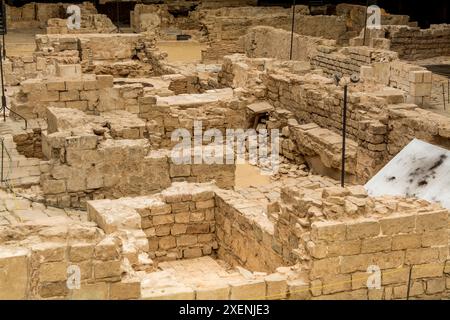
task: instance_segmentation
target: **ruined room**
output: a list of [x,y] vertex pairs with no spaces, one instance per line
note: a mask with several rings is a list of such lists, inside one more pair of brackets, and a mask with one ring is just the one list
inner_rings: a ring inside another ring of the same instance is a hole
[[450,38],[449,3],[443,1],[425,8],[402,1],[295,1],[222,0],[132,1],[99,0],[50,2],[3,1],[0,23],[2,31],[1,62],[2,107],[0,117],[1,169],[0,208],[0,299],[20,300],[442,300],[450,298]]

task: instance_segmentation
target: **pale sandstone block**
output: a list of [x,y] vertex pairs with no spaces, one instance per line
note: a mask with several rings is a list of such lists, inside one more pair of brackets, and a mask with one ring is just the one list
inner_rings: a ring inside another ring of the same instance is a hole
[[258,300],[264,300],[266,297],[266,285],[264,280],[245,280],[247,281],[234,282],[230,283],[231,292],[230,297],[231,300],[247,300],[251,299]]
[[195,300],[195,292],[193,289],[186,287],[168,287],[170,288],[158,289],[149,289],[143,290],[141,298],[148,300]]
[[120,249],[120,245],[116,239],[110,236],[108,236],[103,239],[96,245],[94,250],[95,258],[101,260],[105,261],[110,260],[115,260],[120,258],[120,254],[119,253]]
[[346,275],[339,274],[339,275],[332,276],[328,276],[324,277],[322,281],[323,285],[323,294],[325,295],[340,292],[347,291],[352,289],[352,279],[350,274],[346,274]]
[[437,262],[439,258],[439,252],[438,248],[421,248],[419,249],[408,249],[406,252],[405,262],[409,264],[421,264],[428,263]]
[[97,75],[96,77],[97,81],[97,85],[98,89],[111,88],[113,87],[113,76],[111,75]]
[[86,283],[86,284],[82,283],[80,289],[76,290],[71,290],[71,295],[70,293],[69,299],[74,300],[104,300],[108,299],[108,291],[109,284],[104,282],[98,282],[92,284]]
[[182,235],[177,237],[176,240],[176,245],[179,246],[191,246],[197,244],[197,236],[195,235],[185,234],[187,235]]
[[176,213],[175,216],[175,222],[178,223],[189,223],[190,216],[190,212],[183,212],[179,213]]
[[83,81],[79,80],[66,80],[65,82],[65,86],[67,91],[78,90],[83,90]]
[[426,232],[422,234],[422,247],[437,246],[447,246],[449,237],[448,230],[446,229],[441,229],[441,230]]
[[100,279],[120,276],[122,272],[121,269],[121,262],[119,261],[95,261],[94,264],[94,273],[95,279]]
[[376,252],[387,251],[391,249],[391,246],[392,238],[388,236],[380,236],[382,237],[370,238],[362,240],[362,247],[361,252],[364,253],[372,253]]
[[440,278],[438,279],[431,279],[426,281],[426,293],[429,294],[434,294],[439,293],[444,291],[446,287],[446,282],[445,278]]
[[365,238],[378,236],[380,232],[380,225],[377,220],[371,219],[362,220],[347,224],[346,237],[347,240],[359,239],[363,239]]
[[25,299],[27,296],[28,274],[28,257],[31,253],[28,249],[16,247],[15,248],[7,246],[9,247],[0,247],[0,299]]
[[177,246],[177,242],[175,237],[171,236],[165,236],[159,239],[159,248],[163,250],[174,248]]
[[186,233],[187,227],[185,224],[174,224],[171,229],[171,234],[175,236]]
[[311,296],[311,294],[309,288],[309,284],[303,281],[303,280],[297,279],[299,280],[290,280],[287,282],[288,286],[289,294],[288,299],[291,300],[308,300]]
[[444,267],[442,264],[438,263],[430,263],[426,264],[416,265],[412,266],[412,276],[411,274],[412,279],[425,278],[437,277],[441,277],[443,275],[443,271]]
[[396,299],[403,299],[407,297],[407,285],[400,285],[402,286],[397,286],[393,288],[393,298]]
[[153,206],[149,209],[151,210],[151,215],[163,215],[168,214],[172,212],[171,205],[166,204],[162,204],[157,206]]
[[32,254],[32,258],[40,262],[38,263],[51,262],[62,261],[65,257],[66,247],[66,243],[59,243],[45,242],[43,243],[36,244],[31,247]]
[[311,237],[313,241],[323,240],[325,241],[332,242],[340,240],[345,240],[346,230],[346,224],[337,222],[332,222],[326,221],[328,222],[315,222],[311,224]]
[[167,224],[173,223],[175,220],[173,215],[167,214],[169,215],[156,215],[152,217],[152,221],[155,226]]
[[365,272],[356,272],[351,274],[351,289],[354,290],[360,289],[363,288],[367,288],[367,281],[371,273]]
[[382,273],[382,284],[383,286],[387,285],[396,284],[404,284],[408,282],[410,269],[409,267],[402,267],[400,268],[383,270]]
[[66,190],[65,181],[63,180],[48,180],[46,179],[41,182],[42,189],[45,194],[53,194],[64,193]]
[[284,299],[287,297],[288,289],[287,282],[287,278],[285,275],[277,274],[272,274],[265,277],[266,287],[267,299]]
[[419,234],[403,234],[401,235],[397,235],[393,236],[392,241],[392,250],[401,250],[406,249],[419,248],[421,245],[421,238]]
[[71,90],[69,91],[62,91],[59,93],[60,97],[60,100],[65,102],[68,101],[74,101],[79,100],[79,91],[75,90]]
[[389,217],[380,219],[381,230],[384,235],[390,235],[402,233],[410,233],[414,231],[416,219],[415,214],[410,216],[405,216]]
[[315,297],[322,295],[322,281],[318,279],[317,279],[310,282],[310,291],[312,296]]
[[437,230],[449,227],[448,226],[448,211],[444,210],[438,212],[426,213],[421,213],[417,215],[416,232],[424,232]]
[[197,209],[203,209],[214,208],[215,204],[214,198],[210,200],[200,201],[195,202],[195,205]]
[[59,299],[64,298],[69,294],[69,290],[68,290],[66,281],[59,281],[57,282],[43,282],[39,283],[38,288],[38,292],[41,298],[55,298]]
[[197,258],[202,256],[203,252],[201,248],[191,248],[187,249],[184,249],[183,252],[183,258],[189,259],[192,258]]
[[190,213],[189,220],[191,222],[200,222],[205,220],[205,215],[203,211],[194,211]]
[[314,279],[328,275],[335,275],[339,273],[339,258],[325,258],[327,259],[315,260],[314,259],[312,266],[310,274],[311,279]]
[[197,288],[195,289],[196,293],[196,299],[199,300],[227,300],[229,299],[230,291],[230,287],[228,284],[224,284],[214,285],[211,284],[204,288]]
[[111,283],[110,287],[109,298],[112,299],[121,300],[132,299],[136,299],[140,298],[141,291],[139,278],[136,280],[122,280],[119,282]]
[[355,255],[361,253],[362,240],[356,239],[352,240],[342,241],[334,243],[330,243],[328,246],[328,256],[330,257],[344,255]]
[[44,263],[40,265],[39,270],[39,280],[42,282],[48,282],[65,281],[67,278],[67,271],[68,263],[66,262],[47,262],[49,263]]

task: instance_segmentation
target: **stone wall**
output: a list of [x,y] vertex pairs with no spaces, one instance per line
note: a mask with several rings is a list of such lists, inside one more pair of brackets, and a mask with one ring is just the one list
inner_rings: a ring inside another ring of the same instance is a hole
[[[274,58],[282,60],[289,60],[290,54],[291,33],[284,30],[263,26],[250,28],[245,35],[240,39],[243,47],[243,51],[249,58]],[[305,36],[297,34],[294,34],[293,42],[292,59],[297,60],[309,61],[310,59],[318,54],[318,50],[323,46],[332,47],[336,45],[335,41],[321,38]]]
[[[217,253],[219,258],[233,265],[242,266],[251,270],[256,271],[271,272],[283,264],[283,248],[277,239],[275,238],[273,225],[269,220],[267,216],[261,216],[261,211],[260,204],[256,201],[252,203],[242,197],[238,193],[218,190],[215,197],[216,207],[215,215],[216,223],[216,230],[218,245],[218,249]],[[252,247],[252,251],[247,249]]]
[[44,154],[52,159],[48,171],[41,176],[41,185],[46,201],[51,205],[62,207],[85,207],[86,200],[107,198],[111,199],[127,196],[135,196],[155,193],[167,187],[174,181],[205,182],[215,180],[220,187],[229,188],[234,185],[234,165],[182,164],[175,164],[172,160],[170,150],[163,149],[150,152],[150,145],[147,139],[125,139],[115,140],[109,139],[103,140],[95,134],[81,134],[74,136],[69,133],[64,136],[59,131],[48,135],[43,134],[43,146]]
[[[8,28],[12,29],[41,28],[46,27],[48,20],[54,18],[65,18],[67,7],[71,4],[65,3],[40,3],[32,2],[20,7],[6,6]],[[97,14],[96,9],[92,2],[86,2],[88,1],[77,4],[81,10],[81,15]]]
[[155,261],[195,258],[205,255],[210,255],[218,248],[215,239],[214,192],[204,187],[190,188],[192,189],[180,188],[184,184],[175,185],[152,197],[132,198],[124,198],[116,200],[99,200],[88,203],[88,213],[98,224],[108,230],[105,212],[119,210],[130,215],[134,214],[140,221],[140,228],[146,235],[148,242],[148,256]]
[[[284,129],[281,143],[283,155],[292,160],[304,161],[304,155],[309,164],[317,169],[319,173],[339,178],[340,156],[342,122],[341,117],[343,98],[343,89],[335,85],[334,81],[317,74],[306,71],[296,73],[294,68],[279,68],[279,64],[270,59],[250,59],[240,55],[225,57],[224,67],[219,80],[226,86],[250,88],[255,98],[269,102],[275,109],[270,115],[269,121],[264,125],[269,129],[273,128]],[[349,87],[347,131],[348,145],[348,162],[346,170],[350,178],[353,174],[358,182],[365,182],[415,137],[448,148],[449,143],[448,122],[443,117],[431,112],[420,109],[417,105],[405,104],[408,95],[401,90],[390,88],[382,84],[377,85],[365,83]],[[407,85],[420,87],[423,82],[429,71],[409,72]]]
[[[419,298],[437,298],[447,295],[446,280],[448,284],[447,261],[449,257],[448,236],[448,211],[420,200],[385,198],[366,198],[363,189],[342,188],[317,189],[306,194],[304,190],[297,191],[283,189],[280,203],[285,229],[293,226],[296,219],[302,227],[307,229],[308,221],[315,220],[314,216],[320,220],[310,224],[310,231],[301,235],[299,255],[303,260],[308,253],[311,259],[309,272],[310,290],[313,299],[406,299],[409,284],[411,289],[410,297]],[[368,268],[373,265],[381,271],[381,289],[367,289]],[[304,201],[306,195],[315,201]],[[327,219],[319,218],[322,214]]]
[[81,16],[81,24],[80,28],[76,29],[69,29],[67,26],[67,20],[58,18],[52,18],[47,21],[47,26],[46,30],[47,34],[65,34],[69,33],[73,34],[84,33],[113,33],[117,32],[117,28],[107,16],[102,14],[86,14]]
[[[102,109],[99,103],[99,97],[102,92],[113,86],[113,77],[108,75],[80,75],[70,79],[59,77],[50,77],[46,79],[32,79],[26,80],[21,83],[21,90],[17,95],[12,104],[12,109],[27,119],[40,118],[46,118],[46,113],[47,107],[70,108],[93,113],[97,112]],[[81,69],[79,65],[79,73]]]
[[[381,30],[370,30],[367,34],[366,43],[372,47],[382,46],[398,53],[400,58],[406,60],[413,60],[430,58],[438,56],[442,56],[449,55],[450,41],[450,26],[447,24],[433,25],[428,29],[420,29],[419,27],[399,26],[383,26]],[[361,45],[364,37],[361,34],[359,37],[352,40],[352,44]]]
[[245,111],[246,102],[233,96],[233,91],[230,89],[219,89],[217,90],[209,90],[201,94],[184,94],[164,97],[152,96],[148,95],[139,99],[139,116],[148,121],[148,125],[157,136],[152,142],[156,142],[158,147],[171,147],[177,143],[171,140],[172,133],[177,129],[185,129],[189,131],[193,138],[194,130],[194,121],[201,122],[202,130],[216,129],[222,132],[224,137],[227,129],[241,129],[247,128],[245,120]]
[[[8,244],[2,242],[0,258],[0,264],[6,275],[0,282],[0,298],[5,299],[135,299],[140,296],[140,283],[132,280],[122,279],[122,256],[120,239],[114,236],[101,236],[102,231],[89,223],[79,223],[65,226],[65,230],[59,234],[52,232],[53,236],[48,236],[51,229],[55,229],[59,217],[53,217],[53,226],[42,221],[40,226],[34,226],[20,234],[24,239],[11,238]],[[67,283],[69,266],[79,267],[81,279],[79,289],[69,289]],[[20,242],[30,236],[31,231],[37,232],[28,243]],[[36,236],[39,231],[41,236]]]
[[386,62],[375,62],[370,66],[365,66],[361,68],[361,77],[364,81],[377,83],[400,89],[405,92],[406,102],[415,104],[421,106],[425,106],[429,105],[432,93],[432,73],[423,67],[411,64],[397,60],[398,61]]

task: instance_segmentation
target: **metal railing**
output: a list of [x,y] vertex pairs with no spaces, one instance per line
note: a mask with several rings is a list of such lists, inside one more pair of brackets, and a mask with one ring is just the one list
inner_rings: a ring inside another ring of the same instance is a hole
[[[4,187],[4,186],[9,188],[9,184],[8,179],[9,178],[12,171],[13,160],[5,145],[5,139],[4,137],[0,137],[1,158],[0,171],[1,186]],[[8,166],[4,165],[7,160],[8,162]]]

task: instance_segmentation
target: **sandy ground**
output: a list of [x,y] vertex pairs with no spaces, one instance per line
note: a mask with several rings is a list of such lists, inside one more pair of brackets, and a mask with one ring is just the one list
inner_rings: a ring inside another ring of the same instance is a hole
[[168,55],[167,60],[170,62],[180,62],[195,63],[201,61],[201,50],[207,47],[203,44],[199,43],[195,41],[161,41],[157,43],[157,47],[161,50],[167,52]]

